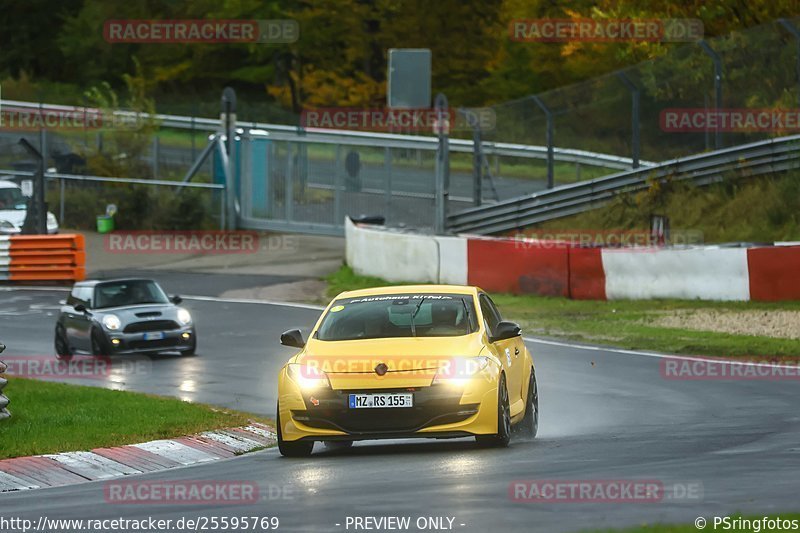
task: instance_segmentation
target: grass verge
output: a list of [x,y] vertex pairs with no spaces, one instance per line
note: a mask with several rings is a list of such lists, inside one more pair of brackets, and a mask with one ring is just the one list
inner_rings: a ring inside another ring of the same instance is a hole
[[[492,294],[504,317],[519,323],[527,335],[551,337],[631,349],[654,350],[668,353],[717,356],[736,356],[758,358],[800,356],[800,339],[726,333],[660,326],[654,323],[657,318],[671,312],[705,310],[720,312],[763,311],[800,311],[800,302],[759,303],[755,302],[715,302],[691,300],[637,300],[591,301],[524,295]],[[357,275],[350,267],[345,266],[327,277],[330,298],[342,291],[369,287],[395,284],[379,278]]]
[[[630,528],[620,529],[586,530],[585,533],[696,533],[700,531],[729,531],[742,533],[747,532],[758,533],[772,531],[785,531],[791,528],[771,528],[766,526],[761,521],[765,518],[769,520],[793,521],[800,524],[800,513],[793,513],[774,516],[743,517],[739,515],[731,516],[727,528],[725,522],[721,522],[715,528],[713,518],[703,518],[707,521],[705,527],[701,528],[694,524],[678,525],[646,524]],[[737,524],[744,527],[736,527]]]
[[116,391],[96,387],[72,385],[20,378],[11,376],[5,391],[13,403],[9,406],[13,417],[0,423],[0,459],[50,453],[85,450],[177,437],[209,430],[246,425],[251,420],[269,422],[265,419],[245,413],[139,393]]

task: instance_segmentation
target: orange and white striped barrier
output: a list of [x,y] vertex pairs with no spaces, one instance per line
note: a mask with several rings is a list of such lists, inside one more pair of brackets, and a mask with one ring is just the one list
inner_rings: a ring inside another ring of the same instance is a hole
[[5,281],[17,282],[78,281],[85,279],[85,270],[86,260],[84,236],[80,234],[61,234],[57,235],[22,235],[0,236],[0,282]]

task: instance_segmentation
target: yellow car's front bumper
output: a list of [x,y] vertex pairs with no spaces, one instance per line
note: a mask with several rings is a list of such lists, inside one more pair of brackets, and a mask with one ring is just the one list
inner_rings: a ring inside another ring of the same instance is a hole
[[[398,375],[382,378],[366,374],[350,377],[346,380],[331,379],[334,388],[304,389],[282,370],[279,379],[279,415],[283,441],[312,440],[359,440],[389,438],[442,438],[497,434],[498,410],[497,406],[499,370],[491,366],[462,383],[432,384],[433,374],[425,378],[418,375],[407,380]],[[349,394],[387,392],[411,392],[414,396],[413,408],[395,408],[351,409],[348,404]]]

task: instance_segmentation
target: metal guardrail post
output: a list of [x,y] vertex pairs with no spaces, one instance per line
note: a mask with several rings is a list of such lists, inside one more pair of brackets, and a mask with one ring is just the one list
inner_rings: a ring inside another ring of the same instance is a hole
[[158,179],[158,173],[159,153],[160,149],[159,138],[157,134],[153,136],[152,157],[152,173],[153,179]]
[[[1,420],[8,418],[11,416],[9,411],[7,409],[9,402],[8,398],[3,394],[3,390],[7,384],[7,381],[4,377],[0,376],[0,421]],[[7,367],[1,360],[0,362],[0,375],[2,375],[6,371]],[[5,350],[5,346],[0,342],[0,353]]]
[[554,186],[554,135],[553,116],[551,111],[538,96],[531,96],[533,100],[546,116],[546,134],[547,156],[547,188],[551,190]]
[[294,191],[293,187],[294,183],[294,166],[293,143],[287,143],[287,162],[285,176],[285,217],[286,221],[292,221],[294,216],[293,214],[294,202]]
[[629,77],[622,71],[617,71],[617,76],[628,89],[631,93],[632,103],[631,113],[632,143],[632,168],[635,169],[639,167],[640,151],[640,101],[641,91],[639,87],[631,81]]
[[335,163],[333,179],[334,179],[334,224],[339,224],[343,223],[342,208],[342,190],[343,186],[342,171],[343,162],[342,153],[342,145],[337,143],[335,154]]
[[778,19],[778,22],[788,31],[792,34],[795,40],[796,70],[796,74],[798,83],[797,92],[798,107],[800,107],[800,31],[787,19]]
[[[722,62],[720,57],[708,44],[705,40],[700,40],[698,43],[706,54],[712,59],[714,66],[715,107],[715,111],[718,115],[722,104],[722,81],[723,77]],[[722,148],[721,133],[718,126],[715,130],[715,148],[718,150]]]
[[386,221],[388,224],[392,200],[392,152],[390,147],[384,147],[384,162],[385,184],[385,213]]
[[435,173],[435,188],[434,192],[435,204],[435,211],[434,230],[436,234],[444,234],[446,227],[447,208],[449,181],[449,123],[448,102],[445,94],[439,93],[435,98],[436,127],[438,131],[438,142]]
[[458,109],[464,115],[468,124],[472,130],[473,136],[473,205],[478,208],[482,203],[482,192],[483,166],[482,133],[480,128],[480,124],[474,112],[468,109]]

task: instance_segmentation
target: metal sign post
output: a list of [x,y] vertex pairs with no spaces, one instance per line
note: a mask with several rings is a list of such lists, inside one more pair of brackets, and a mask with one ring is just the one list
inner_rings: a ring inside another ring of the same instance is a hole
[[22,234],[36,234],[43,235],[47,234],[47,209],[45,201],[44,172],[45,163],[42,154],[25,139],[21,138],[19,142],[28,153],[37,160],[37,166],[33,181],[33,195],[29,201],[25,219],[22,230]]

